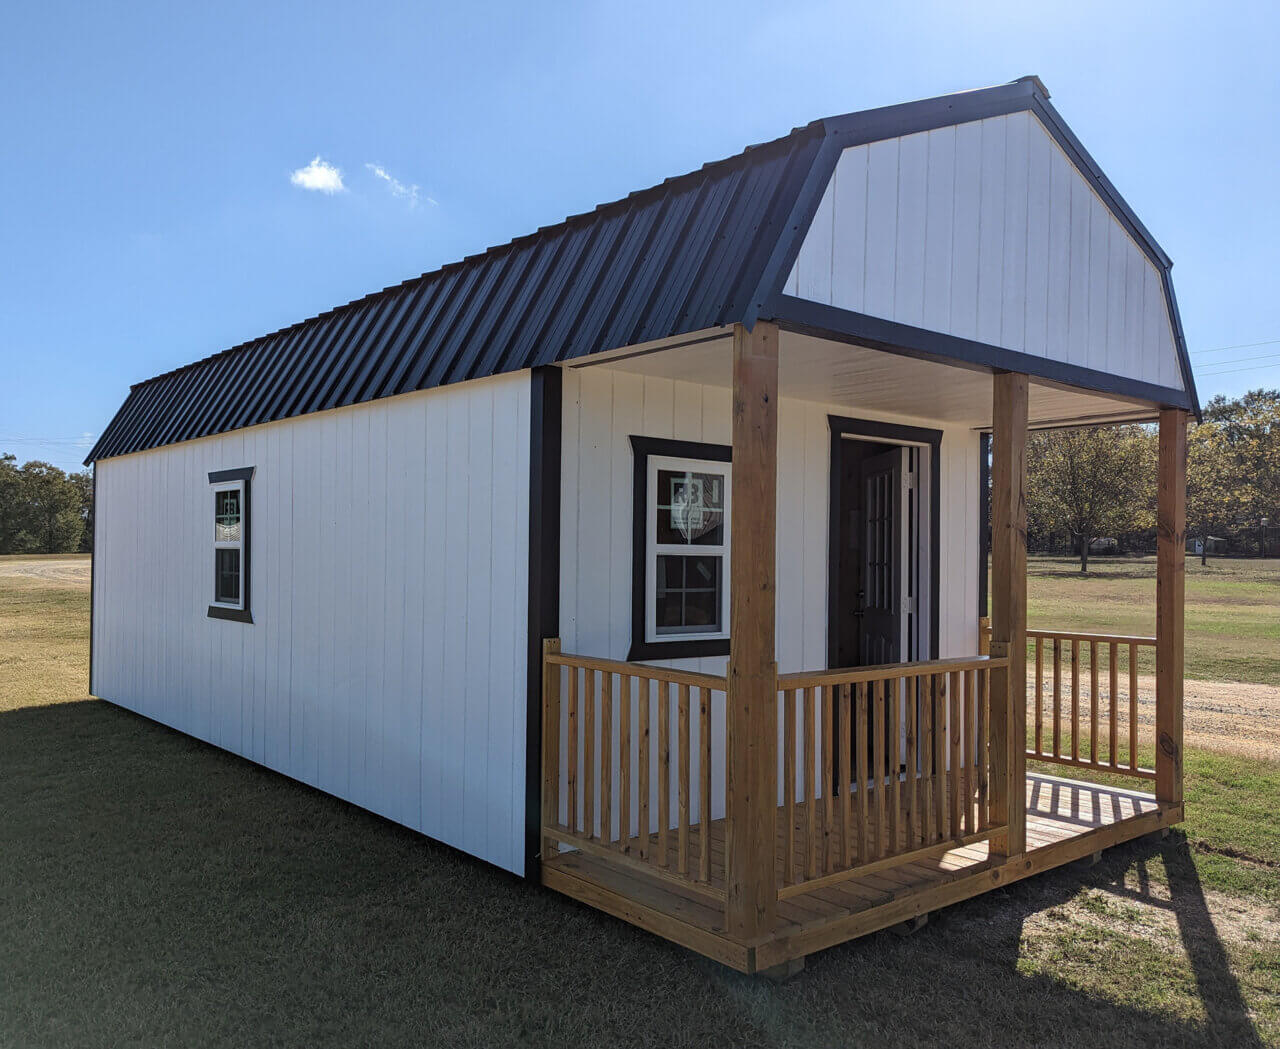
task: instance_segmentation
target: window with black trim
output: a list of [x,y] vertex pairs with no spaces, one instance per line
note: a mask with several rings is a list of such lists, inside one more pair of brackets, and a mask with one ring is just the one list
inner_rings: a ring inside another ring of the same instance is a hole
[[254,470],[250,468],[212,472],[208,475],[211,492],[213,588],[208,613],[210,617],[252,623],[249,602],[250,528],[250,484]]
[[632,437],[636,473],[633,539],[633,638],[629,658],[663,658],[727,654],[729,633],[729,565],[731,502],[730,450],[727,446]]

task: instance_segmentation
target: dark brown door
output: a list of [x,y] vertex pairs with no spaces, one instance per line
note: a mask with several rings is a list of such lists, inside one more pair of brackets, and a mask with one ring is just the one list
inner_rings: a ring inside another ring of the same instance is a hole
[[902,601],[901,587],[902,501],[902,448],[895,449],[866,457],[861,462],[861,481],[863,533],[862,538],[862,590],[859,611],[861,619],[859,665],[868,666],[900,662]]

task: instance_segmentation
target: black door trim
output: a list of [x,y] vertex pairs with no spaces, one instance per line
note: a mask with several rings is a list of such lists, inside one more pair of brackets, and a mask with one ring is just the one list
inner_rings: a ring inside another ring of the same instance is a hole
[[926,445],[930,448],[930,587],[931,591],[930,658],[938,659],[940,612],[940,492],[942,430],[829,415],[830,443],[829,541],[828,548],[828,667],[835,667],[838,656],[838,615],[840,471],[839,466],[840,441],[846,436],[876,439],[892,443],[908,443]]

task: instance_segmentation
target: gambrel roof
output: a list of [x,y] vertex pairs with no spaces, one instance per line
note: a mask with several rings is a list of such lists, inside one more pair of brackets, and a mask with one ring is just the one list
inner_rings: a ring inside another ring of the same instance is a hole
[[[1058,116],[1038,79],[1029,76],[1011,84],[816,121],[773,141],[376,293],[268,335],[135,385],[85,462],[463,380],[562,362],[594,353],[766,317],[788,327],[877,348],[1014,370],[1199,411],[1169,275],[1168,258]],[[1101,368],[1028,354],[1021,348],[909,323],[889,310],[860,311],[865,304],[804,295],[797,273],[816,218],[832,194],[842,157],[860,146],[1018,113],[1032,113],[1155,273],[1179,382],[1155,383]]]

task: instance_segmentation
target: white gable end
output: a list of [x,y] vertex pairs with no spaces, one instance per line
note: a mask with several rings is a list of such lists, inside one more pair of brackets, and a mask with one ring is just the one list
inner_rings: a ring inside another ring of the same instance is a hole
[[1180,391],[1184,386],[1160,272],[1034,115],[1025,111],[843,149],[784,290],[792,296]]

